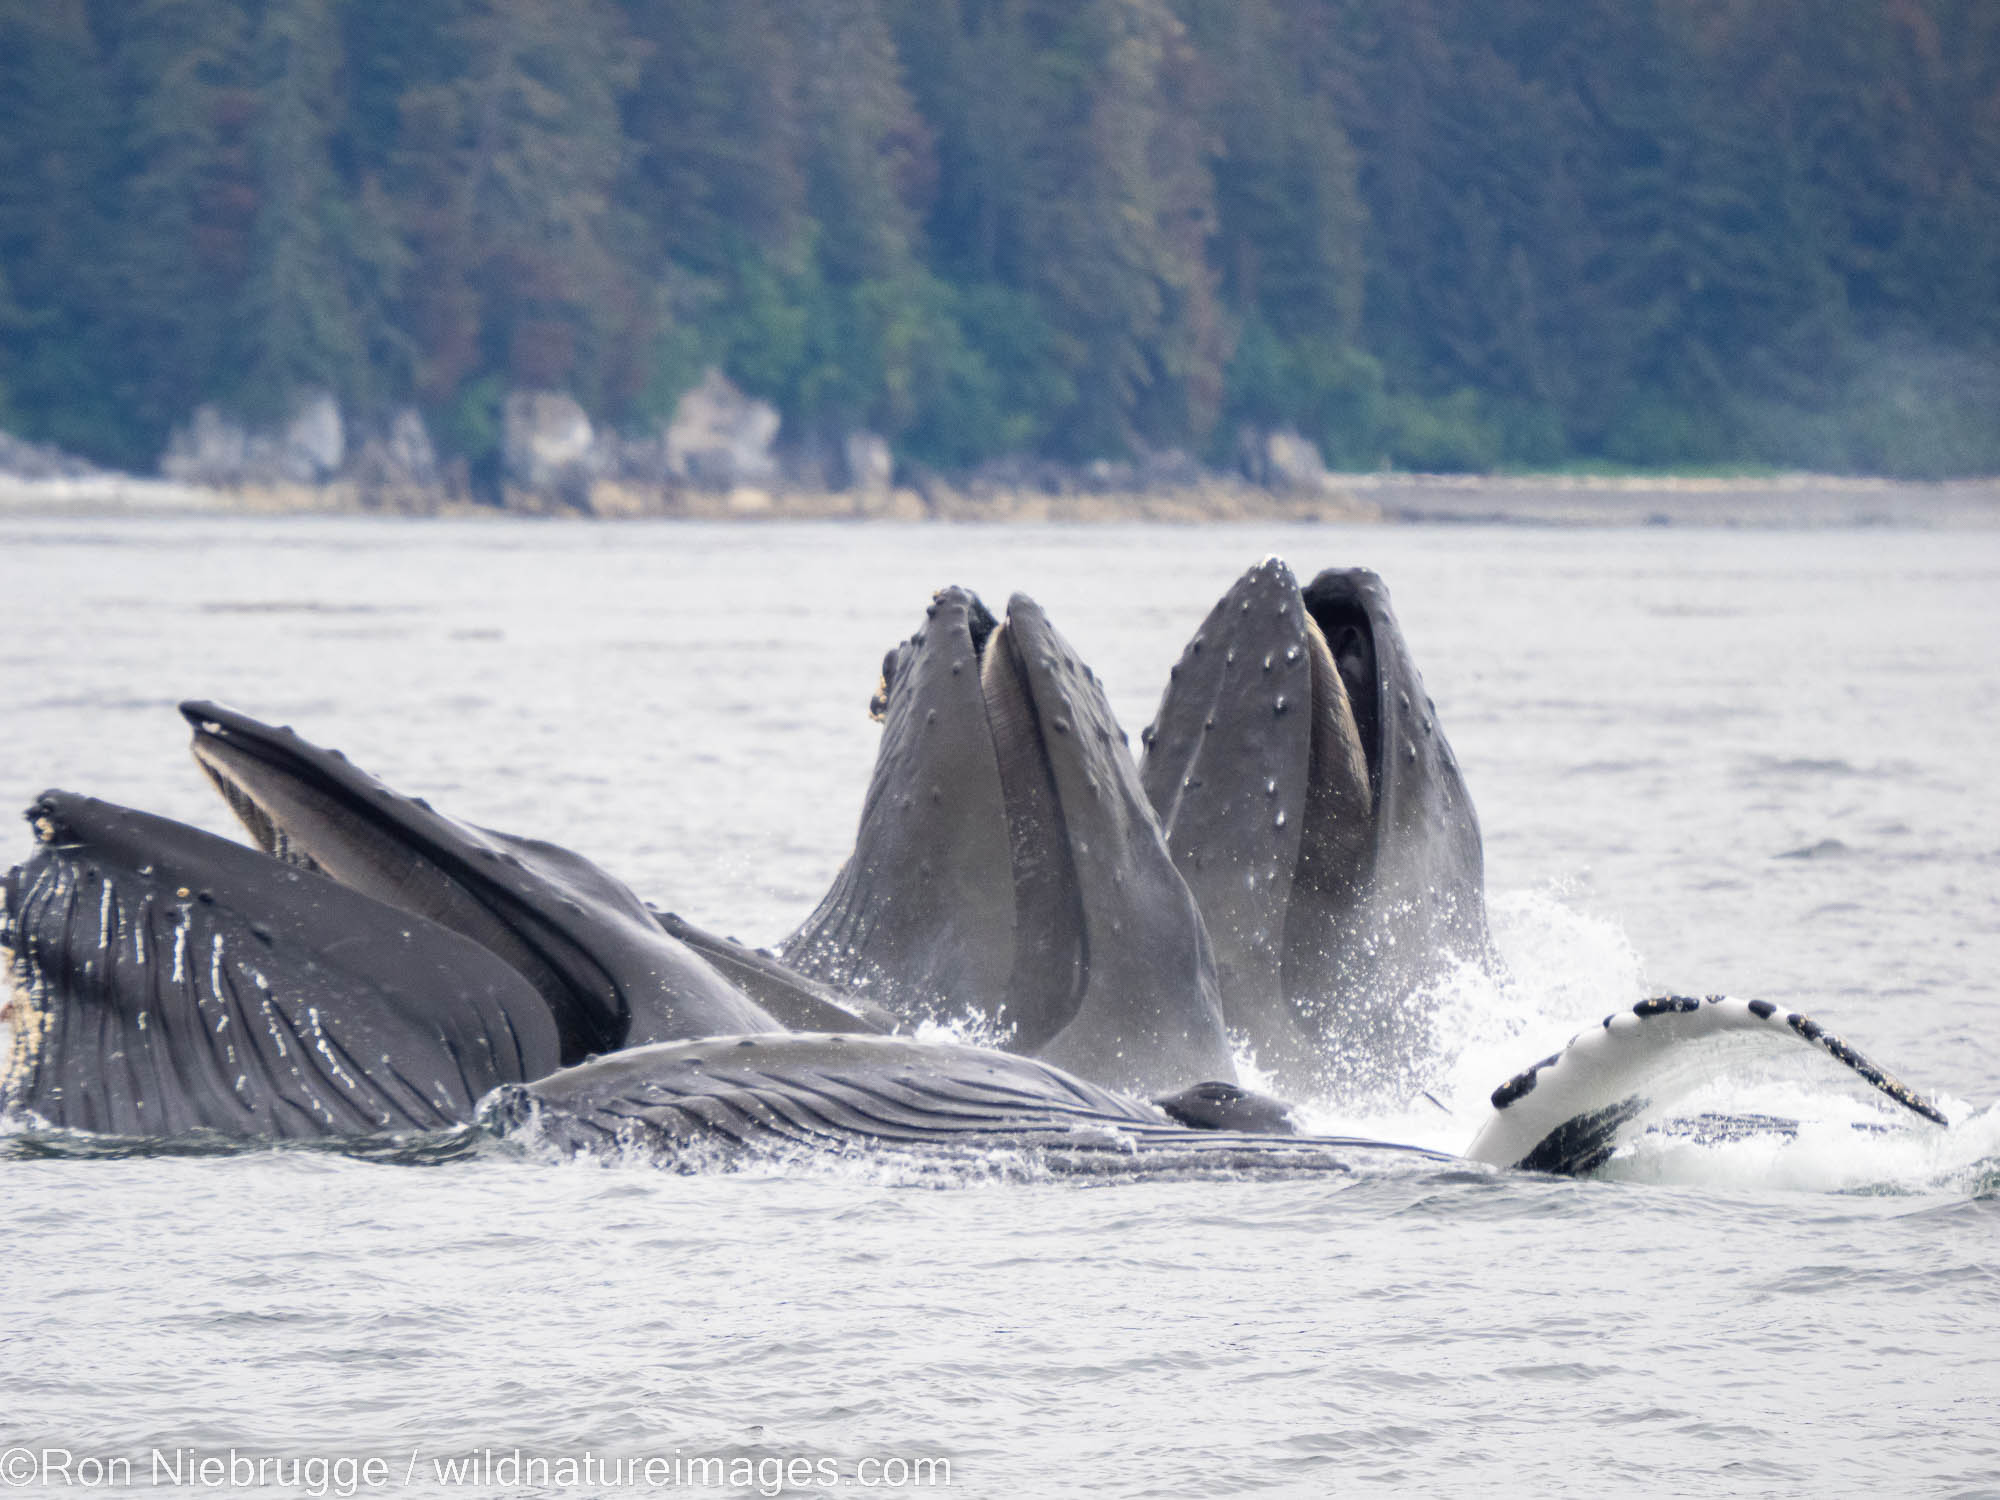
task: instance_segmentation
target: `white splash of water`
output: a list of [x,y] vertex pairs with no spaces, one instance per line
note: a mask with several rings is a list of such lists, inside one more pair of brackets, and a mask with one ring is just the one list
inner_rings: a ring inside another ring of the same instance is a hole
[[1786,1081],[1755,1073],[1718,1078],[1710,1088],[1682,1103],[1680,1118],[1737,1117],[1751,1111],[1792,1122],[1794,1128],[1754,1130],[1722,1138],[1680,1127],[1651,1130],[1620,1150],[1597,1174],[1607,1179],[1730,1190],[1884,1194],[1960,1194],[1980,1191],[2000,1174],[2000,1104],[1977,1111],[1955,1098],[1937,1101],[1954,1124],[1942,1128],[1850,1093],[1822,1070],[1817,1078]]
[[1497,975],[1474,963],[1463,964],[1420,1001],[1428,1008],[1435,1052],[1423,1090],[1400,1106],[1359,1112],[1322,1103],[1301,1110],[1304,1127],[1315,1132],[1362,1134],[1461,1152],[1487,1116],[1491,1091],[1534,1062],[1561,1048],[1580,1028],[1641,997],[1641,966],[1623,931],[1614,924],[1566,905],[1559,889],[1490,896],[1489,923],[1501,961]]
[[[1983,1191],[2000,1173],[2000,1104],[1977,1110],[1959,1100],[1936,1100],[1954,1124],[1942,1129],[1891,1104],[1817,1049],[1750,1049],[1720,1044],[1681,1060],[1679,1071],[1696,1079],[1645,1132],[1622,1147],[1597,1175],[1621,1180],[1747,1191],[1938,1193]],[[1315,1103],[1300,1110],[1302,1125],[1313,1132],[1362,1134],[1462,1152],[1489,1114],[1491,1091],[1535,1062],[1560,1051],[1580,1032],[1646,995],[1641,961],[1618,925],[1570,906],[1560,888],[1494,897],[1489,915],[1503,970],[1497,976],[1467,964],[1427,997],[1437,1050],[1428,1088],[1399,1107],[1361,1111]],[[1243,1059],[1247,1082],[1255,1082],[1254,1059]]]
[[930,1044],[953,1044],[1005,1049],[1013,1034],[1013,1028],[1005,1019],[1004,1012],[991,1018],[969,1008],[945,1019],[926,1017],[918,1022],[913,1032],[914,1040]]

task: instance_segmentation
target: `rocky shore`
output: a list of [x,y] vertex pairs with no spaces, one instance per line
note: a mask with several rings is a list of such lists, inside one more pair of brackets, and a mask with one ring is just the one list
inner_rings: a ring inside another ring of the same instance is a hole
[[1328,473],[1315,446],[1288,430],[1241,433],[1232,470],[1210,469],[1175,451],[1134,461],[1067,465],[1027,458],[993,461],[967,473],[943,474],[897,459],[879,435],[851,431],[838,442],[780,444],[778,414],[712,371],[653,433],[613,434],[596,429],[573,400],[557,392],[518,392],[505,397],[493,465],[478,483],[463,460],[441,461],[419,414],[407,408],[358,433],[324,392],[301,400],[288,422],[260,431],[203,406],[172,436],[155,478],[104,470],[65,453],[0,434],[0,515],[363,514],[474,518],[514,515],[616,520],[659,518],[712,521],[864,520],[1029,523],[1167,522],[1414,523],[1804,527],[1886,525],[1963,529],[2000,526],[2000,477],[1922,483],[1807,474],[1748,477]]

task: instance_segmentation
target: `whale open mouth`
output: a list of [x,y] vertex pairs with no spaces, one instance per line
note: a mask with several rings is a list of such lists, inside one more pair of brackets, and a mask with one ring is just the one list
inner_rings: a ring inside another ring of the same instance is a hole
[[[1038,605],[1016,595],[1002,621],[970,590],[947,587],[934,596],[921,629],[886,654],[870,713],[885,724],[885,744],[850,868],[817,914],[787,947],[809,969],[818,964],[905,995],[906,1006],[940,1013],[971,1000],[973,1010],[990,1010],[1026,1051],[1048,1040],[1074,1017],[1087,982],[1088,950],[1078,877],[1058,786],[1057,755],[1074,755],[1075,709],[1051,674],[1060,647]],[[926,900],[925,876],[985,885],[984,893],[963,890],[950,908]],[[931,950],[934,929],[945,925],[959,930],[942,944],[955,962],[939,963]],[[908,860],[919,865],[917,884],[909,884]]]
[[626,1046],[694,1035],[785,1029],[876,1030],[881,1024],[803,986],[765,985],[766,1010],[667,927],[628,887],[584,857],[554,844],[468,825],[440,813],[421,798],[404,797],[334,752],[211,703],[189,703],[181,709],[194,730],[194,757],[266,851],[469,938],[511,965],[548,1003],[562,1035],[565,1062]]
[[1005,1032],[1008,1047],[1139,1088],[1174,1087],[1231,1072],[1200,917],[1168,854],[1101,686],[1031,598],[1016,594],[999,620],[970,591],[951,587],[934,596],[922,628],[888,654],[873,708],[885,729],[852,854],[816,911],[784,944],[785,959],[820,980],[866,991],[908,1018],[966,1019]]
[[[404,797],[333,752],[215,704],[195,702],[181,707],[193,729],[193,756],[265,851],[470,938],[514,968],[543,997],[558,1020],[565,1062],[625,1045],[634,1037],[634,1005],[665,991],[649,982],[670,940],[634,895],[586,860],[550,845],[472,827],[438,813],[421,799]],[[689,956],[692,984],[718,1001],[725,1019],[754,1026],[758,1012]]]
[[[1382,794],[1386,747],[1384,689],[1374,624],[1365,601],[1346,588],[1307,597],[1284,562],[1273,557],[1248,570],[1213,609],[1174,669],[1154,723],[1146,732],[1145,787],[1189,879],[1278,896],[1296,876],[1318,885],[1354,886],[1366,878]],[[1219,891],[1209,924],[1256,937],[1266,924]]]
[[[962,632],[964,645],[969,648],[974,663],[982,665],[987,644],[1000,623],[981,599],[969,590],[954,587],[937,590],[925,617],[948,633]],[[913,637],[892,647],[885,653],[878,685],[868,704],[869,717],[877,722],[885,722],[895,685],[904,678],[904,661],[929,641],[931,625]]]
[[[261,847],[268,853],[468,936],[509,963],[555,1006],[574,1007],[558,963],[525,933],[521,901],[492,873],[473,868],[477,854],[466,830],[439,817],[421,802],[399,796],[334,752],[213,703],[189,702],[180,709],[193,730],[193,757]],[[486,865],[499,865],[498,851],[487,851]]]
[[1143,780],[1177,866],[1193,890],[1213,944],[1229,1023],[1250,1041],[1264,1070],[1298,1089],[1322,1089],[1328,1057],[1341,1055],[1343,1085],[1373,1073],[1394,1088],[1428,1043],[1412,1000],[1462,956],[1475,961],[1487,953],[1477,821],[1378,577],[1364,569],[1327,570],[1302,587],[1283,561],[1271,557],[1245,571],[1204,619],[1175,667],[1147,738]]
[[1344,700],[1346,714],[1351,716],[1354,741],[1366,766],[1371,812],[1381,793],[1384,741],[1384,687],[1377,656],[1373,621],[1359,599],[1349,598],[1306,599],[1308,648],[1315,657],[1314,712],[1338,720],[1342,711],[1333,699]]
[[[252,786],[269,784],[250,767],[256,752],[231,742],[223,724],[214,718],[191,719],[195,730],[193,757],[258,846],[273,856],[298,867],[325,874],[322,867],[252,790]],[[309,804],[322,808],[329,799],[313,797]],[[184,714],[195,705],[183,705]]]

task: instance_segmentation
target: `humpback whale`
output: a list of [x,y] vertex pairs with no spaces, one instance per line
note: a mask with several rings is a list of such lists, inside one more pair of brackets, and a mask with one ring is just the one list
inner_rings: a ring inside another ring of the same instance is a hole
[[[1287,1105],[1228,1084],[1208,1083],[1151,1101],[1094,1083],[1045,1061],[987,1048],[860,1033],[757,1032],[642,1045],[562,1068],[555,1011],[525,978],[476,942],[298,866],[157,817],[54,791],[31,808],[38,850],[0,883],[0,949],[5,949],[10,1050],[0,1074],[0,1112],[63,1128],[158,1140],[194,1136],[265,1140],[444,1130],[470,1118],[571,1151],[643,1149],[685,1168],[759,1154],[899,1152],[950,1159],[1008,1147],[1055,1171],[1348,1171],[1358,1159],[1451,1160],[1428,1148],[1300,1133]],[[1466,1149],[1466,1161],[1585,1176],[1645,1130],[1673,1125],[1676,1101],[1713,1076],[1708,1044],[1740,1041],[1809,1049],[1911,1115],[1943,1127],[1944,1113],[1807,1017],[1757,1001],[1660,997],[1614,1015],[1494,1091],[1491,1116]]]
[[[759,1155],[894,1153],[952,1160],[1000,1148],[1060,1171],[1341,1171],[1361,1161],[1460,1161],[1579,1175],[1596,1171],[1641,1133],[1688,1123],[1677,1114],[1719,1046],[1783,1046],[1833,1063],[1908,1117],[1943,1127],[1944,1114],[1807,1017],[1757,1001],[1661,996],[1617,1013],[1501,1086],[1465,1155],[1304,1131],[1291,1106],[1232,1082],[1224,1014],[1289,1093],[1326,1092],[1345,1068],[1392,1069],[1422,1049],[1409,1001],[1447,961],[1486,955],[1478,825],[1378,579],[1362,571],[1324,573],[1305,589],[1275,560],[1252,569],[1211,613],[1172,675],[1139,772],[1095,680],[1032,602],[1017,595],[1002,622],[964,589],[939,593],[920,631],[888,654],[876,706],[885,731],[852,854],[817,910],[774,958],[655,910],[574,852],[453,821],[295,735],[206,703],[185,704],[197,760],[262,847],[254,850],[146,814],[54,791],[34,804],[35,853],[0,881],[1,1114],[119,1136],[273,1139],[438,1131],[465,1141],[465,1120],[574,1151],[641,1150],[684,1167]],[[882,1035],[905,1021],[971,1012],[1004,1037],[1005,1049]],[[1769,1128],[1772,1118],[1695,1115],[1697,1129]]]
[[194,757],[262,847],[279,857],[463,934],[523,974],[547,1003],[560,1028],[564,1063],[630,1045],[730,1032],[778,1031],[797,1024],[820,1030],[873,1030],[876,1025],[830,999],[795,986],[782,1020],[752,999],[667,931],[627,887],[586,859],[556,845],[473,827],[436,812],[425,800],[403,797],[332,751],[212,703],[190,702],[181,711],[194,730]]
[[560,1065],[557,1027],[547,1005],[517,972],[471,941],[310,872],[169,820],[73,794],[50,790],[29,809],[39,846],[0,886],[0,948],[7,950],[11,1052],[0,1075],[0,1109],[65,1128],[158,1139],[207,1132],[227,1137],[285,1139],[437,1128],[470,1119],[476,1102],[496,1085],[541,1077]]
[[892,1151],[952,1159],[1001,1150],[1033,1153],[1037,1163],[1058,1171],[1117,1173],[1178,1168],[1348,1171],[1362,1154],[1439,1163],[1455,1159],[1426,1148],[1354,1137],[1315,1137],[1195,1128],[1158,1106],[1090,1082],[1043,1061],[985,1047],[874,1036],[788,1034],[721,1038],[632,1049],[551,1075],[530,1085],[498,1088],[481,1106],[480,1123],[497,1133],[523,1135],[568,1154],[644,1151],[673,1164],[695,1165],[759,1155],[797,1156]]
[[648,907],[663,930],[694,952],[790,1030],[898,1031],[899,1017],[855,989],[841,992],[788,966],[773,954],[730,937],[719,936],[671,912]]
[[1909,1116],[1943,1126],[1943,1113],[1808,1019],[1760,1002],[1661,996],[1620,1012],[1493,1093],[1493,1113],[1461,1157],[1423,1147],[1358,1137],[1295,1133],[1291,1120],[1254,1112],[1207,1114],[1184,1098],[1148,1102],[1077,1077],[1044,1061],[984,1047],[877,1036],[792,1034],[715,1038],[630,1049],[527,1083],[500,1086],[480,1106],[482,1126],[570,1154],[643,1154],[667,1164],[694,1169],[760,1158],[857,1157],[883,1153],[952,1162],[1000,1150],[1028,1154],[1035,1165],[1059,1172],[1130,1174],[1161,1171],[1347,1172],[1363,1159],[1378,1168],[1395,1158],[1588,1176],[1671,1105],[1714,1060],[1701,1044],[1746,1036],[1780,1046],[1813,1048]]
[[1160,820],[1172,858],[1198,901],[1214,951],[1225,1018],[1284,1092],[1296,1094],[1356,1094],[1391,1088],[1407,1093],[1425,1048],[1425,1027],[1410,998],[1460,962],[1487,958],[1482,851],[1476,814],[1378,577],[1363,569],[1325,571],[1302,591],[1288,566],[1274,557],[1247,570],[1210,612],[1173,668],[1156,717],[1143,735],[1142,784]]
[[1044,1059],[1104,1084],[1150,1093],[1234,1078],[1205,930],[1193,898],[1169,855],[1101,686],[1032,600],[1016,594],[1002,622],[970,591],[948,587],[933,599],[921,629],[887,654],[874,709],[885,725],[852,853],[816,910],[780,947],[785,963],[834,987],[864,994],[905,1019],[975,1015],[1004,1032],[1006,1049]]

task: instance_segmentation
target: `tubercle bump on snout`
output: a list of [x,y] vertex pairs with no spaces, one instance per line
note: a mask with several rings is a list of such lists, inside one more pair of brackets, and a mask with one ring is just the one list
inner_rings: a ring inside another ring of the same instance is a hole
[[532,1125],[539,1116],[540,1105],[527,1086],[517,1083],[502,1084],[487,1094],[477,1107],[476,1122],[481,1128],[497,1136],[513,1135]]

